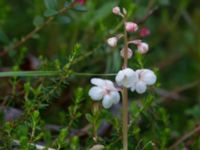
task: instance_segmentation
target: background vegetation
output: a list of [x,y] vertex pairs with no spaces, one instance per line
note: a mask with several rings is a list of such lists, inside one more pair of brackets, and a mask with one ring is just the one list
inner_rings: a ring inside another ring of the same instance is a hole
[[200,66],[200,28],[200,10],[198,1],[184,0],[173,1],[169,0],[125,0],[121,1],[107,0],[96,1],[88,0],[84,5],[74,4],[61,0],[56,4],[56,0],[47,1],[35,0],[30,1],[24,0],[0,0],[0,71],[29,71],[38,70],[57,71],[56,73],[49,72],[44,76],[31,74],[31,77],[0,77],[0,101],[1,105],[0,130],[0,149],[35,149],[36,144],[57,149],[88,149],[97,144],[103,144],[107,150],[119,149],[121,145],[121,133],[120,110],[118,104],[110,110],[102,110],[98,104],[94,104],[87,94],[90,87],[89,79],[94,76],[84,76],[77,73],[113,73],[120,69],[121,62],[118,49],[111,50],[106,44],[106,39],[121,29],[122,25],[119,18],[113,15],[111,11],[112,7],[118,5],[126,8],[129,12],[130,20],[136,21],[140,26],[149,28],[151,34],[144,40],[150,44],[150,51],[145,57],[130,59],[130,66],[137,69],[142,59],[144,67],[157,69],[158,79],[158,84],[145,95],[130,94],[130,116],[129,145],[130,149],[188,149],[195,150],[200,149],[200,126],[199,122],[200,116]]

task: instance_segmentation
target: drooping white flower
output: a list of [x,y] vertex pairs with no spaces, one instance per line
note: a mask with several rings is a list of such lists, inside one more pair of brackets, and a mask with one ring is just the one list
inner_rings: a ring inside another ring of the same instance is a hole
[[103,107],[107,109],[108,108],[110,108],[113,104],[117,104],[120,100],[120,95],[118,91],[114,85],[112,81],[108,80],[106,80],[98,78],[92,78],[90,82],[96,86],[93,86],[89,91],[89,95],[94,101],[98,101],[102,99],[103,99],[102,103]]
[[148,52],[149,48],[148,44],[144,42],[141,42],[141,43],[137,45],[138,51],[139,53],[144,54]]
[[120,70],[116,76],[116,77],[115,79],[118,85],[121,86],[128,88],[129,88],[138,80],[138,76],[136,72],[133,70],[129,68],[125,68],[127,69]]
[[140,41],[142,40],[137,39],[137,40],[130,41],[127,43],[131,44],[135,44],[137,47],[138,52],[142,54],[144,54],[148,52],[149,50],[149,45],[147,43]]
[[[128,55],[127,56],[129,60],[131,58],[133,53],[131,49],[129,47],[128,50]],[[120,51],[120,55],[124,58],[125,54],[125,52],[124,48]]]
[[116,37],[112,37],[108,39],[107,40],[108,45],[112,47],[116,47],[117,46],[118,38]]
[[131,88],[131,91],[135,91],[135,89],[137,93],[141,94],[145,92],[147,88],[147,85],[152,85],[156,82],[157,78],[153,71],[152,71],[149,69],[139,69],[137,70],[136,71],[136,72],[138,76],[138,81],[133,84]]
[[136,92],[140,94],[144,93],[146,91],[147,87],[146,83],[142,81],[138,81],[137,83],[136,81],[135,88]]

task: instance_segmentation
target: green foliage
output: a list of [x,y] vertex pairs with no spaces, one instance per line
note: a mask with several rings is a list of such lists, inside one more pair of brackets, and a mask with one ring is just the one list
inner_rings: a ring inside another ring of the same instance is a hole
[[[129,109],[129,143],[129,149],[142,150],[158,149],[163,150],[168,149],[179,139],[185,135],[190,135],[174,148],[177,149],[200,149],[200,139],[197,132],[190,134],[199,124],[200,106],[199,92],[200,36],[200,13],[197,1],[182,0],[178,1],[163,0],[149,1],[137,1],[127,0],[118,2],[110,0],[89,1],[84,5],[77,4],[70,9],[72,1],[60,0],[50,0],[16,1],[0,0],[0,104],[0,149],[18,149],[29,150],[36,149],[37,144],[48,148],[77,150],[88,149],[97,144],[103,144],[106,150],[118,150],[122,147],[121,140],[121,134],[122,124],[120,107],[109,110],[102,110],[100,103],[95,103],[88,97],[89,77],[85,73],[116,73],[122,64],[119,52],[123,46],[119,41],[120,49],[110,49],[106,44],[106,39],[121,30],[122,24],[117,16],[113,16],[112,7],[117,5],[127,8],[130,21],[141,22],[151,9],[156,7],[156,11],[140,24],[139,30],[143,27],[148,27],[152,33],[143,41],[149,43],[150,51],[144,57],[136,52],[136,47],[131,45],[131,49],[135,50],[133,59],[129,60],[130,67],[135,69],[142,68],[155,68],[158,76],[158,82],[156,86],[149,89],[150,92],[144,95],[139,95],[130,92]],[[59,13],[62,8],[68,8],[67,12]],[[130,38],[141,38],[138,34],[136,36]],[[33,31],[42,27],[38,32]],[[47,23],[49,18],[53,19]]]

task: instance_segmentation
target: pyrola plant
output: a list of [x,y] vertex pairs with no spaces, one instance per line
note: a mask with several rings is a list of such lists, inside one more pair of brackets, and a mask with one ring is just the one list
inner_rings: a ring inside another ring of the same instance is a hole
[[[120,101],[120,97],[119,92],[123,87],[128,88],[133,92],[135,91],[139,94],[143,94],[147,89],[147,85],[152,85],[156,82],[156,78],[157,79],[155,74],[152,70],[148,69],[139,69],[134,71],[133,69],[129,68],[124,68],[118,72],[115,78],[115,80],[117,84],[115,84],[111,81],[98,78],[92,78],[90,82],[96,86],[92,87],[89,91],[89,95],[94,101],[98,101],[102,99],[102,104],[104,108],[109,108],[114,104],[116,104]],[[133,39],[135,40],[130,40],[128,41],[128,45],[133,43],[136,47],[137,52],[143,54],[147,53],[149,49],[149,45],[141,40],[139,39]],[[136,23],[132,22],[125,22],[124,27],[127,33],[133,33],[137,32],[139,27]],[[122,34],[119,34],[116,36],[114,36],[107,39],[107,44],[111,47],[116,47],[118,43],[119,40],[124,36],[126,35]],[[120,8],[117,6],[113,8],[112,12],[116,15],[118,15],[124,18],[126,14],[126,11],[123,7],[123,11],[121,12]],[[127,56],[128,59],[131,59],[133,54],[132,50],[128,47]],[[125,45],[124,47],[120,52],[120,54],[124,59],[125,55]]]
[[[132,58],[133,52],[129,45],[134,44],[136,48],[136,52],[142,54],[146,54],[149,50],[149,45],[141,40],[139,39],[129,39],[129,34],[133,34],[137,32],[139,28],[136,22],[127,21],[127,12],[125,8],[121,9],[117,6],[111,11],[116,15],[122,17],[124,26],[124,34],[120,33],[115,36],[108,38],[107,43],[110,47],[114,48],[118,46],[119,40],[124,39],[124,43],[123,48],[119,52],[123,59],[123,63],[122,68],[117,74],[115,78],[116,83],[115,85],[112,81],[98,78],[92,78],[90,82],[94,85],[89,91],[89,95],[94,101],[98,101],[102,100],[103,107],[107,109],[111,107],[111,106],[120,102],[120,96],[119,92],[121,92],[122,98],[122,123],[123,143],[123,150],[128,150],[128,88],[133,92],[135,91],[139,94],[143,94],[147,90],[147,86],[152,85],[156,82],[157,78],[155,74],[152,70],[148,69],[141,68],[141,69],[134,70],[128,67],[128,60]],[[146,32],[143,37],[147,35]]]

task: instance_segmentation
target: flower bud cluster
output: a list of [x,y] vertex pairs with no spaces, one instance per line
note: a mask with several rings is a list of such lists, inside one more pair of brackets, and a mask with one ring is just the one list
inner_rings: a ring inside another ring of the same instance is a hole
[[[137,48],[137,52],[141,54],[146,54],[149,50],[149,45],[147,43],[143,42],[140,40],[133,40],[128,42],[130,44],[132,43],[136,45]],[[139,28],[137,24],[134,22],[132,22],[128,21],[130,22],[125,22],[124,27],[127,33],[132,33],[137,32]],[[121,37],[115,36],[114,36],[107,39],[107,44],[111,47],[113,48],[117,46],[118,42],[122,36]],[[116,15],[118,15],[124,18],[125,17],[127,13],[125,8],[123,8],[123,11],[117,6],[113,8],[112,12]],[[145,27],[144,29],[143,27],[139,33],[140,36],[143,37],[148,36],[150,33],[149,29]],[[129,47],[128,50],[128,56],[129,60],[131,58],[133,53],[131,49]],[[124,58],[124,52],[123,48],[120,53],[123,58]]]

